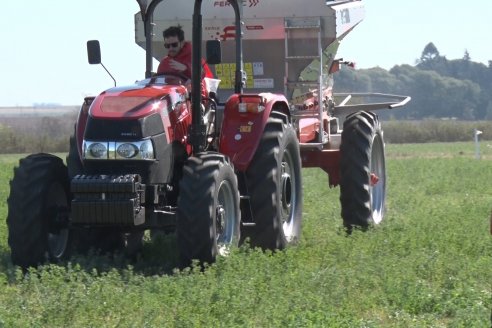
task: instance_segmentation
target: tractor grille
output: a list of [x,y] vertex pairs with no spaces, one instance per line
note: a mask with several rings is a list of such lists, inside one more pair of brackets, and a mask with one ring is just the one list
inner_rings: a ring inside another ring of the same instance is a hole
[[160,114],[155,114],[136,120],[119,120],[97,119],[90,117],[88,119],[84,138],[88,140],[137,140],[153,136],[164,133],[164,128]]
[[73,224],[91,225],[120,226],[131,226],[143,224],[145,221],[145,208],[141,205],[145,199],[145,185],[140,183],[141,179],[139,175],[133,174],[128,175],[78,175],[73,178],[71,182],[71,191],[74,196],[71,207],[71,220]]

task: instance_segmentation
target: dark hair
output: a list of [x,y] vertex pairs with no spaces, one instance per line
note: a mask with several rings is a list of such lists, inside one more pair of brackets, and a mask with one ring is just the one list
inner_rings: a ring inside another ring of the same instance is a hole
[[181,26],[179,25],[177,26],[172,26],[163,31],[163,37],[166,38],[176,36],[180,42],[183,41],[184,41],[184,31],[183,31]]

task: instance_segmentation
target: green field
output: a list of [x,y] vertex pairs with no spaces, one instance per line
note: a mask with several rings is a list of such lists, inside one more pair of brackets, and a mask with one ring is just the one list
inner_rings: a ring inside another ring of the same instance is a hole
[[[342,229],[338,197],[339,189],[329,189],[326,175],[319,169],[303,170],[305,199],[304,208],[303,235],[299,245],[274,254],[245,249],[238,249],[203,272],[173,272],[175,248],[173,237],[145,245],[144,254],[134,263],[117,256],[111,258],[100,256],[74,258],[71,263],[41,267],[25,276],[10,264],[6,223],[0,225],[0,327],[491,327],[492,293],[492,238],[489,234],[488,220],[492,207],[492,145],[481,143],[482,160],[474,159],[474,144],[470,143],[451,143],[387,145],[388,194],[386,218],[382,225],[368,231],[346,236]],[[6,218],[9,180],[18,156],[3,155],[0,161],[0,217]]]

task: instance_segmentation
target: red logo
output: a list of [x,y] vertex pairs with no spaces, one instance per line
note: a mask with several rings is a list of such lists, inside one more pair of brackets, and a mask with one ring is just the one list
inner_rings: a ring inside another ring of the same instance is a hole
[[249,0],[249,7],[255,7],[259,4],[260,0]]
[[[231,5],[229,1],[225,0],[221,1],[215,1],[214,3],[214,7],[227,7]],[[260,0],[248,0],[248,2],[243,2],[243,6],[247,6],[251,8],[251,7],[255,7],[259,4]]]

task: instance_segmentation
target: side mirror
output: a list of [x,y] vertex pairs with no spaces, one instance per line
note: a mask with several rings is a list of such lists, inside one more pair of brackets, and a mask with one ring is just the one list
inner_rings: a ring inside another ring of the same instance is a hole
[[221,44],[219,40],[208,40],[206,43],[206,60],[208,64],[217,65],[215,64],[220,64],[222,60],[221,49]]
[[98,40],[90,40],[88,41],[87,42],[87,48],[88,60],[89,64],[101,64],[101,54],[100,45]]
[[100,45],[98,40],[90,40],[88,41],[87,42],[87,46],[88,60],[89,64],[99,64],[103,67],[113,80],[114,82],[115,87],[116,85],[116,81],[109,71],[106,68],[102,63],[101,60],[101,54]]

